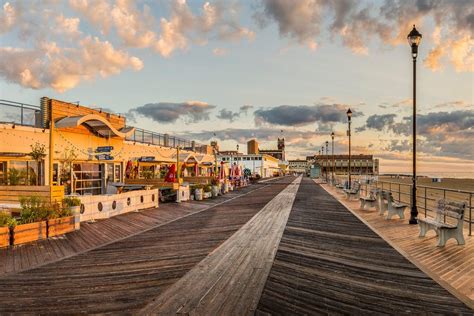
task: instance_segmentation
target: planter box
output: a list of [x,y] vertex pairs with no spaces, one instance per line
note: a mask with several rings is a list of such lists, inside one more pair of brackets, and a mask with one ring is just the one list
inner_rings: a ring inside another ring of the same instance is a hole
[[10,244],[10,231],[9,227],[0,227],[0,248],[9,246]]
[[46,221],[41,221],[43,222],[38,222],[27,224],[18,225],[14,228],[13,233],[14,241],[13,245],[17,245],[34,241],[42,239],[46,239],[47,235],[47,225]]
[[48,220],[48,237],[51,237],[65,234],[69,232],[71,232],[75,230],[75,220],[74,216],[68,216],[70,217],[65,217],[61,218],[53,219]]

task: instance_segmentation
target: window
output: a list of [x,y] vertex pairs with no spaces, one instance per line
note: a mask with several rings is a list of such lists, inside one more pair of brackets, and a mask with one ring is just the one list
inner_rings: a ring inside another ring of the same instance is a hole
[[[7,174],[8,181],[10,185],[36,185],[38,178],[38,164],[34,161],[10,161],[9,166],[7,171],[8,175]],[[41,178],[40,181],[41,184]]]
[[74,188],[74,192],[82,195],[85,194],[91,194],[95,195],[97,194],[101,194],[102,188],[102,182],[103,168],[100,164],[90,163],[74,163],[73,166],[73,170],[75,183]]
[[7,183],[7,178],[6,161],[0,161],[0,185],[6,185]]
[[115,165],[115,181],[120,182],[122,180],[121,173],[121,165],[117,165],[119,164]]

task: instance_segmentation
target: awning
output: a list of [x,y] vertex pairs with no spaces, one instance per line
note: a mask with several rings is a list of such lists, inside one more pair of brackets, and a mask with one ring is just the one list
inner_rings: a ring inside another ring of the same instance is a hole
[[100,136],[108,138],[111,137],[116,137],[125,138],[132,135],[136,129],[133,127],[125,127],[118,130],[105,118],[99,115],[93,114],[87,115],[66,117],[58,120],[55,124],[55,128],[73,128],[82,125],[89,129],[94,133]]

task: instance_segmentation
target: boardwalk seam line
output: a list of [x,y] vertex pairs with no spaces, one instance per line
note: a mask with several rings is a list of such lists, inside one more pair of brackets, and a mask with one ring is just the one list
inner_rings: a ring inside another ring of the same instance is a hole
[[395,243],[387,238],[383,235],[363,218],[358,214],[351,209],[345,202],[346,201],[341,200],[331,192],[317,182],[313,180],[315,184],[319,185],[322,188],[330,195],[339,202],[349,211],[381,238],[419,269],[457,298],[470,308],[474,310],[474,302],[468,297],[456,291],[451,285],[434,274],[431,270],[426,268],[419,263],[414,257],[410,255],[402,249]]
[[41,264],[27,268],[27,269],[16,270],[12,272],[3,274],[2,277],[7,277],[15,275],[24,272],[33,270],[49,264],[55,263],[67,259],[101,248],[106,246],[126,239],[149,231],[156,228],[163,226],[188,217],[188,216],[195,215],[226,203],[235,199],[241,197],[269,186],[271,184],[267,184],[257,188],[250,191],[236,196],[229,199],[213,205],[198,211],[191,213],[185,215],[174,219],[167,222],[164,222],[158,225],[150,227],[142,231],[139,231],[123,237],[116,239],[110,241],[96,246],[83,251],[62,257],[52,261],[45,262]]

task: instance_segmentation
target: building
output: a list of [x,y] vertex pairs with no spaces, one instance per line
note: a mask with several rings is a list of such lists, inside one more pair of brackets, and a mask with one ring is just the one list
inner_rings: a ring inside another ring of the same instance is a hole
[[[316,155],[314,156],[307,156],[306,159],[308,165],[312,165],[316,164],[320,166],[322,175],[327,173],[332,174],[333,171],[337,175],[344,175],[348,174],[349,168],[349,155]],[[374,159],[373,155],[364,155],[351,155],[351,174],[358,175],[379,175],[379,159]]]
[[288,171],[291,173],[298,173],[305,174],[307,171],[308,162],[305,160],[301,159],[297,159],[295,160],[289,160],[288,163]]
[[[123,116],[83,106],[44,97],[41,101],[41,106],[33,106],[19,105],[13,102],[2,101],[0,105],[4,111],[0,111],[0,185],[43,185],[64,186],[66,193],[94,195],[105,193],[108,182],[123,182],[127,179],[140,178],[163,178],[170,166],[179,162],[180,171],[194,173],[197,164],[199,175],[207,175],[211,173],[216,158],[208,153],[210,146],[195,145],[196,143],[165,134],[160,134],[128,126]],[[40,153],[36,161],[32,154],[32,146],[37,147]],[[1,112],[10,113],[9,122],[4,122]],[[177,147],[181,148],[178,157]]]
[[277,149],[259,149],[259,153],[264,154],[270,155],[280,160],[281,161],[285,161],[285,142],[284,138],[278,138],[277,145]]
[[247,154],[251,154],[256,155],[254,154],[259,154],[259,147],[258,143],[256,139],[253,139],[247,142]]
[[219,154],[218,160],[227,163],[230,165],[236,164],[242,166],[242,170],[249,169],[252,176],[259,175],[264,178],[266,178],[281,175],[281,170],[279,166],[279,160],[272,156],[264,154],[236,155],[223,155]]

